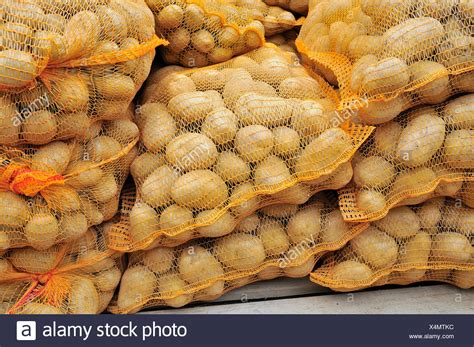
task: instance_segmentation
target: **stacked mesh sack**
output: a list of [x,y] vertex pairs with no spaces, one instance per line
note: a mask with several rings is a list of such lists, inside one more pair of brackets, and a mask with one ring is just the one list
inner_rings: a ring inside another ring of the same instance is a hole
[[277,203],[303,204],[317,191],[342,188],[352,177],[351,157],[372,132],[373,128],[346,123],[339,125],[331,98],[326,97],[326,87],[310,77],[302,66],[296,64],[295,56],[269,45],[221,64],[200,69],[178,69],[167,67],[157,71],[161,77],[151,76],[150,89],[143,92],[143,102],[136,112],[136,121],[140,130],[141,142],[138,156],[132,164],[131,173],[137,186],[138,199],[130,208],[130,229],[112,229],[109,247],[127,252],[156,247],[160,245],[173,246],[197,237],[217,237],[229,232],[244,218],[260,208]]
[[25,144],[42,145],[54,141],[86,136],[93,121],[118,119],[122,116],[149,73],[156,46],[165,43],[154,34],[154,20],[151,12],[142,0],[73,0],[69,1],[31,0],[5,0],[0,3],[0,145],[18,145]]
[[[404,285],[424,281],[439,281],[449,283],[462,288],[472,288],[474,284],[474,212],[473,205],[474,189],[472,185],[461,192],[462,199],[435,198],[415,206],[403,206],[390,210],[386,217],[370,224],[369,228],[354,238],[342,249],[325,256],[321,265],[311,275],[311,281],[338,291],[350,291],[387,284],[397,284]],[[471,208],[461,202],[469,200]]]
[[305,58],[305,62],[324,75],[329,82],[339,85],[342,99],[339,108],[357,110],[360,120],[369,124],[381,124],[394,118],[401,112],[413,106],[421,104],[437,104],[446,100],[449,96],[460,93],[473,91],[474,66],[472,33],[473,9],[472,1],[428,0],[414,1],[408,0],[343,0],[327,1],[316,1],[311,4],[310,12],[302,28],[296,43],[299,50]]
[[448,101],[434,106],[421,106],[402,114],[393,120],[377,127],[369,139],[353,157],[354,175],[351,184],[340,190],[340,206],[345,219],[349,221],[370,221],[379,219],[387,214],[390,209],[396,206],[417,204],[436,196],[456,196],[462,190],[463,184],[472,186],[474,179],[474,94],[467,94],[462,96],[454,97]]
[[296,21],[292,14],[277,7],[270,7],[260,1],[186,0],[146,0],[155,17],[157,34],[167,39],[170,43],[166,48],[161,49],[164,62],[171,64],[177,64],[188,67],[201,67],[226,61],[233,57],[262,46],[265,42],[265,36],[288,30],[300,23]]
[[[363,231],[368,225],[345,223],[337,207],[337,199],[335,195],[324,192],[317,195],[306,205],[283,204],[266,207],[244,219],[229,235],[217,238],[196,240],[173,248],[159,247],[149,250],[131,253],[127,269],[124,273],[117,296],[108,309],[114,313],[131,313],[150,307],[163,306],[180,307],[194,301],[203,301],[214,300],[226,292],[252,282],[271,279],[282,276],[295,278],[307,276],[312,270],[318,258],[327,251],[339,249],[351,239]],[[215,227],[226,230],[227,226],[223,224]],[[126,224],[126,218],[120,224]]]
[[46,250],[39,251],[29,247],[9,250],[0,257],[0,313],[5,314],[98,314],[106,309],[119,283],[124,266],[124,260],[121,254],[107,249],[105,241],[105,234],[111,223],[105,223],[98,227],[92,227],[78,240],[70,243],[54,246]]

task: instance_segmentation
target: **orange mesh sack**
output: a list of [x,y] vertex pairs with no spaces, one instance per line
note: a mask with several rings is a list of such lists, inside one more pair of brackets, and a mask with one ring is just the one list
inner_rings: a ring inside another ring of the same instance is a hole
[[436,104],[444,101],[452,94],[473,91],[474,63],[472,39],[473,6],[471,1],[431,0],[414,1],[410,0],[336,0],[332,1],[316,1],[311,5],[309,14],[301,30],[297,43],[298,48],[329,80],[340,85],[342,100],[340,108],[360,109],[360,118],[365,122],[371,124],[379,124],[390,120],[409,107],[421,104]]
[[470,288],[474,286],[474,237],[474,209],[464,206],[459,200],[440,198],[436,198],[419,205],[410,207],[404,206],[393,209],[383,219],[371,223],[370,227],[354,238],[342,249],[325,256],[322,265],[311,274],[311,281],[338,291],[348,291],[387,284],[407,284],[424,281],[440,281],[450,283],[462,288]]
[[156,46],[165,42],[154,35],[154,18],[143,0],[83,0],[64,1],[52,0],[3,0],[0,5],[0,145],[34,144],[41,145],[54,141],[86,136],[89,127],[93,121],[117,119],[129,105],[149,73]]
[[110,224],[106,223],[98,227],[90,228],[81,239],[69,244],[58,245],[46,250],[40,251],[30,248],[25,248],[10,250],[0,258],[0,312],[11,314],[98,314],[106,309],[121,278],[124,263],[121,254],[108,250],[104,242],[104,234]]
[[367,221],[381,219],[393,206],[416,204],[435,196],[453,196],[457,194],[464,182],[474,182],[474,94],[469,94],[451,100],[446,103],[432,107],[422,107],[409,112],[377,128],[369,139],[353,158],[354,175],[352,184],[340,190],[340,206],[345,219],[351,221]]
[[[367,225],[345,223],[337,207],[336,199],[329,199],[319,194],[312,202],[303,206],[284,204],[267,207],[243,220],[231,234],[217,239],[204,239],[173,248],[157,248],[131,254],[128,267],[123,276],[117,298],[110,307],[110,311],[116,313],[126,313],[135,312],[147,307],[164,306],[181,307],[193,301],[206,301],[216,299],[225,292],[245,285],[252,282],[270,279],[282,276],[291,277],[303,277],[308,275],[312,270],[316,261],[324,252],[341,248],[348,241],[363,230]],[[225,225],[219,227],[226,229]]]
[[338,127],[332,124],[338,122],[332,108],[332,103],[315,80],[311,78],[300,65],[295,65],[294,57],[270,45],[220,65],[198,69],[191,69],[174,72],[170,67],[153,90],[145,90],[145,102],[137,109],[136,118],[141,134],[140,156],[133,162],[131,169],[138,191],[138,200],[131,212],[131,230],[116,236],[116,243],[109,246],[115,250],[132,251],[153,246],[154,240],[161,244],[160,237],[173,237],[180,242],[199,236],[199,229],[220,222],[230,225],[265,205],[279,203],[305,203],[314,191],[343,186],[351,178],[353,168],[346,164],[373,129],[369,127],[348,124]]
[[58,243],[68,242],[82,237],[89,227],[99,224],[110,219],[116,214],[121,188],[129,172],[130,165],[137,153],[138,129],[129,119],[96,122],[89,130],[89,137],[81,141],[66,142],[62,141],[55,141],[49,144],[37,147],[30,146],[17,149],[4,147],[0,149],[0,250],[29,246],[37,250],[45,250]]

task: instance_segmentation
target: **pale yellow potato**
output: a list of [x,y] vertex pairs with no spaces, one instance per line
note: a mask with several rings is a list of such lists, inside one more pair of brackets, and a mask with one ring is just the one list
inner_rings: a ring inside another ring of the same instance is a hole
[[196,86],[191,78],[183,74],[178,71],[170,70],[169,69],[164,72],[156,77],[156,86],[152,88],[149,88],[149,94],[146,89],[144,99],[147,103],[159,101],[167,103],[174,97],[184,93],[196,92]]
[[454,168],[471,169],[474,165],[474,130],[468,130],[462,129],[460,130],[456,130],[447,135],[444,146],[444,159],[448,165]]
[[[203,223],[210,224],[201,227],[197,227],[195,231],[199,233],[200,237],[218,237],[226,235],[232,232],[236,224],[234,217],[228,212],[223,212],[225,213],[214,221],[215,217],[211,217],[218,211],[216,210],[206,210],[199,213],[196,217],[196,224],[199,224],[202,219]],[[208,223],[211,222],[211,224]]]
[[192,122],[202,120],[213,110],[213,106],[212,99],[206,94],[203,92],[198,91],[194,92],[187,92],[177,95],[170,100],[168,104],[168,109],[171,114],[177,119],[187,122]]
[[218,154],[216,146],[212,140],[206,136],[198,133],[185,133],[173,139],[166,147],[166,159],[174,167],[184,171],[210,168],[217,160]]
[[461,190],[463,183],[462,181],[456,182],[457,181],[453,182],[440,182],[440,183],[436,188],[434,192],[436,195],[445,196],[449,196],[454,197]]
[[350,241],[350,244],[353,250],[370,266],[377,269],[383,269],[392,266],[397,260],[399,248],[397,244],[393,238],[382,232],[372,226],[368,226],[370,227]]
[[26,225],[24,229],[25,236],[30,246],[36,249],[41,250],[45,250],[49,248],[54,245],[60,233],[58,221],[55,216],[49,213],[37,213],[32,216]]
[[179,176],[178,173],[167,165],[163,165],[155,170],[144,180],[140,188],[139,186],[141,196],[146,203],[153,207],[159,207],[165,205],[171,201],[171,190],[173,185]]
[[182,51],[189,45],[191,41],[191,37],[190,32],[185,28],[182,27],[178,28],[174,31],[168,36],[169,44],[166,48],[174,53],[178,53]]
[[171,186],[171,196],[176,203],[189,208],[204,209],[210,209],[215,208],[225,202],[228,196],[227,186],[221,178],[213,172],[208,170],[194,170],[178,178]]
[[56,116],[50,112],[45,110],[41,110],[30,114],[28,118],[23,122],[22,129],[22,134],[24,139],[29,143],[38,145],[47,143],[51,142],[56,135],[57,135],[58,127]]
[[164,273],[168,271],[172,268],[174,259],[174,248],[158,247],[153,249],[143,252],[141,256],[144,265],[146,266],[154,272],[158,274]]
[[184,306],[190,302],[194,299],[192,294],[183,294],[177,295],[178,292],[186,291],[187,283],[176,274],[170,274],[159,278],[158,281],[158,290],[164,301],[167,306],[178,308]]
[[73,187],[80,189],[83,188],[90,187],[97,184],[101,180],[104,175],[104,171],[99,167],[91,167],[94,165],[89,161],[84,161],[80,160],[82,161],[77,161],[68,166],[67,173],[71,175],[66,182]]
[[187,27],[193,30],[195,30],[199,28],[204,26],[204,24],[206,17],[203,9],[199,6],[195,4],[187,4],[186,8],[184,10],[184,22],[186,26]]
[[365,190],[361,190],[357,193],[356,200],[356,204],[358,209],[366,212],[367,213],[372,213],[381,212],[385,210],[387,202],[386,201],[385,196],[381,193],[375,190],[369,190],[363,189]]
[[297,212],[289,221],[287,227],[287,233],[292,243],[295,244],[303,243],[310,244],[316,242],[318,238],[321,231],[321,211],[320,206],[309,206]]
[[56,141],[40,147],[38,149],[32,157],[31,169],[35,170],[46,171],[52,170],[59,174],[63,174],[68,166],[71,154],[70,146],[64,142]]
[[396,117],[403,111],[411,105],[411,100],[406,96],[402,94],[388,100],[372,101],[368,103],[369,104],[363,102],[358,114],[361,120],[366,123],[373,125],[382,124],[392,120]]
[[113,198],[119,195],[119,188],[116,179],[112,173],[106,173],[94,186],[90,187],[90,193],[95,200],[101,203],[105,203],[109,201]]
[[47,304],[33,302],[29,302],[21,306],[19,313],[20,313],[24,315],[35,315],[39,314],[52,315],[66,314],[62,311],[60,307],[58,307]]
[[283,190],[272,194],[273,201],[278,201],[284,203],[295,204],[300,205],[306,203],[312,195],[311,188],[307,185],[303,183],[298,183],[287,188]]
[[175,121],[171,115],[164,109],[161,104],[154,103],[150,103],[143,106],[140,111],[144,119],[141,128],[141,140],[150,152],[158,152],[164,148],[175,136],[177,129]]
[[442,118],[437,116],[435,110],[431,108],[427,108],[419,111],[412,117],[405,128],[401,132],[397,145],[397,155],[400,161],[406,166],[413,167],[427,163],[442,146],[445,138],[445,123]]
[[257,165],[254,171],[254,178],[256,186],[274,186],[278,187],[278,185],[282,184],[288,180],[291,176],[290,171],[285,162],[281,159],[275,156],[269,156]]
[[262,222],[258,228],[257,235],[262,242],[267,256],[270,257],[279,255],[285,252],[289,249],[290,245],[290,241],[284,226],[281,222],[276,220],[267,219]]
[[101,135],[92,139],[87,145],[87,152],[89,155],[91,160],[97,162],[104,161],[112,157],[117,155],[122,149],[122,145],[115,139],[109,136],[105,135]]
[[89,53],[95,48],[99,39],[100,31],[100,22],[97,15],[93,12],[86,10],[79,12],[72,16],[66,24],[63,35],[67,44],[67,54],[69,58],[76,58],[87,55]]
[[95,78],[94,84],[96,92],[103,97],[109,100],[127,100],[131,101],[134,96],[136,91],[136,87],[134,82],[132,78],[116,72]]
[[78,277],[72,281],[68,299],[68,308],[70,313],[75,314],[95,314],[99,313],[99,294],[92,280],[84,277]]
[[321,241],[327,243],[336,243],[340,242],[347,237],[350,230],[350,225],[345,222],[340,211],[339,210],[335,210],[324,216],[323,225],[321,233]]
[[267,216],[277,218],[285,218],[289,217],[293,215],[297,212],[299,206],[294,204],[290,204],[286,203],[288,204],[282,204],[270,205],[262,208],[260,211]]
[[120,281],[122,274],[118,267],[113,267],[100,272],[94,275],[93,280],[99,291],[103,292],[114,291],[118,285]]
[[144,266],[135,266],[127,269],[124,273],[121,282],[118,294],[117,305],[119,309],[124,310],[129,313],[133,313],[139,311],[143,306],[150,295],[152,295],[155,289],[157,280],[154,273]]
[[237,132],[238,128],[237,119],[234,113],[230,110],[224,107],[216,109],[207,115],[201,127],[201,133],[209,138],[217,144],[223,144],[229,142],[233,140]]
[[416,212],[417,215],[420,221],[420,227],[424,229],[427,233],[433,233],[437,231],[436,228],[437,225],[440,221],[442,217],[441,209],[445,200],[441,198],[442,199],[437,199],[433,199],[423,204]]
[[388,161],[381,157],[377,156],[369,156],[354,166],[354,173],[353,178],[355,183],[360,187],[364,187],[376,189],[377,188],[382,188],[388,185],[392,180],[396,173],[394,166]]
[[84,235],[79,239],[74,241],[74,245],[76,249],[81,250],[89,250],[96,249],[98,245],[97,234],[97,232],[93,229],[88,229]]
[[233,55],[233,50],[230,48],[219,47],[215,47],[208,53],[207,57],[210,63],[215,63],[213,64],[221,63],[227,61],[231,59]]
[[201,69],[193,73],[189,76],[192,80],[197,88],[202,91],[209,89],[214,90],[221,90],[225,84],[225,80],[222,72],[217,70],[205,69]]
[[250,214],[256,211],[260,206],[260,198],[256,195],[254,186],[251,182],[247,182],[239,185],[234,188],[230,197],[230,200],[233,205],[237,201],[241,201],[241,203],[231,207],[231,211],[234,216],[245,216]]
[[347,260],[335,265],[331,271],[332,279],[335,281],[339,281],[346,285],[350,285],[350,282],[363,282],[368,280],[372,277],[373,273],[371,269],[365,264],[352,260]]
[[[225,274],[221,264],[219,262],[208,250],[200,246],[190,246],[183,250],[178,259],[178,267],[181,278],[191,285],[198,285],[206,283],[206,281],[214,281]],[[224,288],[224,282],[219,280],[217,283],[222,292]]]
[[[66,214],[61,216],[59,226],[59,232],[61,240],[64,240],[68,242],[75,240],[82,237],[87,232],[88,228],[88,222],[86,216],[80,212],[76,212],[72,214]],[[41,230],[38,234],[38,236],[42,234]],[[27,226],[31,222],[31,219]]]
[[8,96],[3,96],[0,99],[0,144],[5,145],[12,145],[16,143],[19,139],[19,134],[20,130],[21,120],[17,115],[17,109],[15,105]]
[[260,223],[260,218],[258,214],[254,213],[250,215],[241,220],[239,224],[236,226],[235,231],[245,233],[250,233],[256,231]]
[[281,276],[282,276],[282,271],[280,267],[276,266],[269,266],[271,267],[266,267],[261,271],[257,274],[258,279],[263,280],[269,280],[277,278]]
[[145,152],[137,157],[132,163],[130,169],[131,175],[137,182],[141,182],[145,179],[154,171],[165,163],[163,155],[150,153],[151,152]]
[[[413,238],[409,239],[406,243],[401,246],[401,251],[398,258],[398,264],[406,266],[427,266],[431,251],[432,244],[430,234],[423,232],[416,234]],[[413,276],[415,274],[410,274]]]
[[107,6],[103,5],[102,6],[98,6],[96,10],[102,30],[101,29],[101,34],[104,38],[113,41],[117,41],[126,38],[128,30],[126,21],[124,17],[117,11]]
[[431,187],[436,180],[436,175],[431,168],[423,167],[408,170],[400,173],[396,179],[391,190],[395,193],[407,192],[416,191],[416,190]]
[[379,229],[396,238],[407,238],[416,235],[420,230],[420,220],[416,213],[406,206],[402,206],[391,209],[385,217],[377,221],[374,221],[372,224]]
[[233,45],[239,40],[241,36],[238,30],[235,28],[231,26],[224,26],[219,32],[217,35],[217,38],[219,46],[232,48]]
[[433,261],[439,261],[461,263],[467,263],[471,257],[472,249],[471,243],[467,237],[459,233],[455,232],[441,232],[433,237],[432,252],[432,257]]
[[419,102],[425,104],[437,104],[442,102],[448,98],[451,92],[449,84],[449,73],[445,66],[436,62],[426,60],[422,60],[410,65],[411,78],[412,82],[417,81],[418,83],[429,78],[433,80],[416,89],[416,93],[419,98]]
[[261,125],[250,125],[240,129],[237,133],[234,144],[241,157],[248,162],[254,162],[262,160],[267,157],[272,150],[274,145],[274,138],[272,132],[268,128]]
[[357,60],[364,56],[369,55],[377,54],[380,50],[382,45],[382,37],[375,35],[360,35],[353,38],[350,42],[347,48],[347,52],[348,56],[354,60]]
[[184,13],[183,9],[179,6],[174,4],[172,4],[163,8],[155,17],[157,28],[160,30],[168,30],[176,28],[182,23],[184,17]]
[[136,203],[133,207],[130,213],[130,233],[131,237],[134,242],[138,242],[146,239],[150,237],[155,232],[159,229],[159,216],[155,210],[147,204],[143,203]]
[[70,112],[87,111],[87,107],[89,100],[89,90],[88,85],[84,76],[80,76],[70,74],[65,76],[59,77],[53,81],[53,100],[60,110],[64,112]]
[[[316,261],[315,257],[314,256],[310,256],[305,262],[299,265],[295,266],[290,265],[282,268],[285,275],[286,276],[292,278],[301,278],[309,275],[312,271],[315,265]],[[296,252],[298,251],[298,247],[296,245],[294,248],[288,251],[289,255],[292,251]],[[302,257],[306,256],[305,252],[303,254],[299,256]]]
[[239,120],[245,125],[252,125],[277,126],[282,125],[291,117],[293,110],[292,104],[286,99],[279,97],[266,96],[255,92],[248,92],[239,97],[236,102],[234,108],[235,113]]
[[264,37],[265,29],[263,25],[260,21],[254,20],[246,26],[243,36],[245,42],[247,47],[254,49],[260,47],[264,42]]
[[273,152],[277,155],[285,157],[289,157],[295,155],[300,148],[300,137],[297,131],[285,126],[275,128],[272,130],[275,142]]
[[279,85],[278,90],[280,97],[287,98],[295,98],[303,100],[312,99],[316,99],[324,97],[323,91],[317,81],[309,77],[289,77],[281,81]]
[[298,104],[293,111],[291,122],[292,128],[298,132],[301,137],[311,136],[322,133],[322,132],[330,127],[330,120],[326,114],[324,105],[320,101],[306,100]]
[[228,183],[237,184],[242,182],[246,180],[250,177],[250,168],[248,164],[244,161],[236,154],[230,151],[226,151],[219,154],[214,170],[214,172],[220,176],[224,181]]
[[52,249],[47,252],[42,251],[31,248],[21,248],[17,249],[14,249],[10,251],[9,259],[12,264],[18,271],[32,273],[42,274],[52,270],[55,264],[57,255],[57,249]]
[[0,51],[0,85],[9,89],[17,89],[25,87],[32,83],[37,76],[38,70],[38,66],[31,54],[18,50],[9,49]]
[[461,128],[468,129],[474,127],[474,94],[468,94],[463,96],[459,97],[448,102],[444,108],[443,112],[445,121],[447,125],[452,126],[456,128]]
[[398,140],[402,132],[402,128],[400,124],[392,121],[381,125],[376,128],[373,134],[374,142],[375,147],[378,153],[379,153],[386,158],[394,158],[396,154]]
[[202,29],[195,32],[191,35],[191,42],[194,48],[198,51],[203,53],[207,53],[211,52],[214,48],[216,44],[213,36],[208,30]]
[[164,229],[167,230],[187,225],[191,225],[194,220],[192,211],[184,207],[176,205],[172,205],[163,210],[160,216],[160,229]]
[[82,271],[89,273],[99,272],[116,266],[115,260],[111,256],[107,256],[103,251],[96,249],[90,249],[86,251],[80,249],[81,253],[79,253],[77,260],[84,264],[81,268]]
[[376,63],[372,64],[365,68],[361,82],[361,87],[364,92],[370,95],[392,92],[404,87],[410,82],[410,70],[406,63],[402,60],[395,57],[390,58],[382,59]]
[[473,235],[474,233],[472,226],[474,225],[474,210],[469,208],[464,208],[459,214],[459,219],[457,225],[457,231],[458,231],[466,235],[466,236]]
[[259,266],[264,262],[266,257],[264,245],[261,239],[255,236],[248,234],[231,234],[217,241],[215,245],[215,250],[220,261],[229,268],[237,270],[250,270]]

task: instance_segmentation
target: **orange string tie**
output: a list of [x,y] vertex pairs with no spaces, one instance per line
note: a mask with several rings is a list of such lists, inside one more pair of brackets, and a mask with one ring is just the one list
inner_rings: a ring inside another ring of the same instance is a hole
[[64,177],[58,174],[35,170],[33,170],[25,166],[10,164],[4,170],[1,174],[0,180],[7,185],[9,189],[14,193],[30,197],[33,197],[46,188],[54,184],[60,185],[64,184]]

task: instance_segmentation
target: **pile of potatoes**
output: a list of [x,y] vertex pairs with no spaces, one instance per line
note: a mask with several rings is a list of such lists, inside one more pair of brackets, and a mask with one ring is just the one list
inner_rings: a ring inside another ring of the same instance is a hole
[[311,272],[317,259],[321,253],[340,248],[352,237],[361,231],[362,225],[345,223],[340,212],[323,194],[315,196],[313,201],[305,205],[283,204],[266,207],[244,219],[229,235],[214,239],[204,239],[173,248],[160,247],[145,251],[132,253],[128,267],[123,276],[116,304],[111,312],[130,313],[146,307],[161,305],[176,307],[184,306],[192,301],[213,300],[220,296],[226,291],[242,286],[254,281],[272,279],[280,276],[293,277],[304,277]]
[[0,145],[32,144],[41,145],[54,141],[86,136],[88,129],[94,121],[118,119],[129,105],[148,75],[155,54],[153,49],[161,42],[154,35],[154,17],[143,0],[96,0],[92,1],[72,0],[65,1],[31,0],[18,1],[7,0],[0,3]]
[[455,196],[461,189],[464,182],[474,181],[472,170],[474,166],[474,94],[466,94],[434,107],[422,107],[401,115],[394,120],[377,127],[368,142],[357,152],[352,161],[354,167],[353,186],[343,190],[341,196],[341,205],[345,218],[352,221],[366,221],[378,219],[384,216],[389,209],[396,205],[405,205],[418,204],[434,196]]
[[448,282],[463,288],[474,287],[474,236],[473,232],[474,210],[459,204],[455,199],[435,198],[417,206],[412,207],[402,206],[391,210],[383,219],[371,223],[370,227],[354,238],[342,249],[327,256],[322,266],[313,273],[311,278],[315,282],[337,290],[346,291],[387,284],[407,284],[427,280],[432,280]]
[[[123,270],[123,263],[120,254],[109,251],[104,246],[104,232],[111,224],[107,223],[101,226],[89,229],[81,239],[69,244],[65,253],[61,246],[56,246],[44,251],[39,251],[32,248],[13,249],[9,251],[0,258],[0,313],[4,314],[10,310],[14,313],[21,314],[97,314],[106,310],[119,283]],[[37,280],[37,289],[46,288],[38,297],[31,299],[25,304],[13,307],[32,285]]]
[[132,250],[144,248],[160,234],[179,236],[186,240],[197,236],[194,229],[224,220],[238,219],[255,211],[271,197],[271,203],[305,203],[311,195],[311,185],[342,184],[353,174],[349,164],[335,172],[342,164],[346,163],[371,132],[372,128],[357,125],[345,130],[333,125],[333,103],[324,97],[318,83],[309,76],[303,67],[294,64],[292,57],[270,45],[212,68],[173,71],[170,67],[152,87],[144,92],[146,102],[137,109],[136,120],[140,130],[142,146],[141,153],[132,164],[131,172],[137,186],[138,200],[131,213],[131,234]]
[[451,95],[462,92],[472,92],[474,73],[473,41],[471,29],[473,8],[471,2],[467,1],[398,0],[362,1],[360,7],[355,7],[350,0],[319,1],[310,9],[310,13],[301,30],[297,45],[306,54],[326,52],[340,54],[347,59],[322,58],[317,56],[318,63],[326,63],[321,71],[330,82],[335,84],[339,83],[343,99],[349,100],[355,98],[364,104],[357,106],[362,108],[360,118],[368,124],[378,124],[389,121],[411,106],[419,104],[436,104],[444,101]]
[[[58,243],[69,242],[83,237],[89,228],[111,219],[117,213],[120,192],[128,174],[130,166],[137,154],[138,128],[132,121],[126,119],[110,121],[98,121],[89,128],[88,138],[78,142],[55,141],[46,145],[25,148],[16,150],[4,148],[0,150],[2,190],[0,194],[0,253],[12,248],[28,246],[38,250],[46,250]],[[32,172],[33,177],[60,177],[52,184],[45,187],[38,185],[37,191],[30,191],[35,184],[27,183],[27,190],[22,190],[21,171],[19,175],[5,176],[13,166]]]

